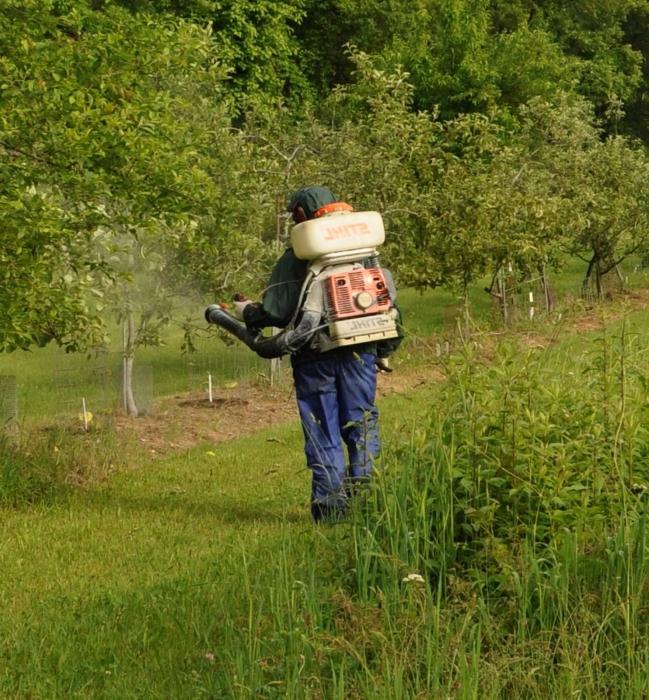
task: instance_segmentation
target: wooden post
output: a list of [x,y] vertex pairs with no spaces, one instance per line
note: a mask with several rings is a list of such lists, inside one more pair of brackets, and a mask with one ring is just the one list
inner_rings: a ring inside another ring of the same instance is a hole
[[508,311],[506,291],[506,279],[503,267],[501,267],[499,275],[499,280],[501,299],[501,304],[503,320],[504,324],[508,326]]
[[547,281],[545,271],[545,265],[541,265],[541,281],[543,293],[545,308],[546,312],[549,312],[550,308],[549,302],[548,293]]

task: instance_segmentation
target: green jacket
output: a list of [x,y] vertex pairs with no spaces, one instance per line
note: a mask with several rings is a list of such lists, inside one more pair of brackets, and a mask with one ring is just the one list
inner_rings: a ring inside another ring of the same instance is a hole
[[300,291],[305,278],[308,265],[308,261],[300,260],[294,255],[292,248],[287,248],[276,263],[272,271],[268,285],[263,295],[260,303],[248,306],[244,312],[244,319],[249,329],[259,331],[266,327],[275,327],[282,328],[286,327],[294,315],[299,299]]

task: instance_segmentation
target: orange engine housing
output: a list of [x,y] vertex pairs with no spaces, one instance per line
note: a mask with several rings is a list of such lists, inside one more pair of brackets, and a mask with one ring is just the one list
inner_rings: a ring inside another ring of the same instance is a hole
[[378,268],[370,268],[332,274],[325,280],[329,321],[345,318],[385,312],[393,306],[387,285],[382,270]]

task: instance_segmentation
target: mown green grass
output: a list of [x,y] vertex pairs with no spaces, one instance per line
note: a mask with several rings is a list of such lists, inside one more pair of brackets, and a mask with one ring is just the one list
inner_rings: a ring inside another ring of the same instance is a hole
[[246,615],[241,605],[243,561],[268,544],[267,554],[274,552],[283,527],[310,531],[304,508],[306,474],[301,467],[296,426],[280,430],[282,443],[265,441],[270,433],[225,446],[206,446],[148,467],[113,477],[104,487],[71,492],[46,506],[3,512],[0,598],[2,602],[0,694],[10,697],[91,697],[105,693],[112,697],[192,697],[193,671],[213,672],[204,654],[219,645],[226,615]]

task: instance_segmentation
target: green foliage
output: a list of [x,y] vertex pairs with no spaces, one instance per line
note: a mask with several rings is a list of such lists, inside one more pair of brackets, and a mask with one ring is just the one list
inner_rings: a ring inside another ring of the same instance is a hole
[[[645,496],[649,491],[646,362],[638,339],[623,329],[619,338],[604,337],[584,362],[563,358],[557,372],[558,357],[533,351],[522,354],[514,347],[502,346],[493,364],[483,366],[470,353],[449,362],[449,381],[432,400],[430,420],[415,431],[412,442],[396,459],[407,466],[408,479],[387,477],[377,521],[369,527],[373,539],[384,543],[386,561],[396,560],[437,580],[453,573],[480,582],[485,575],[494,593],[510,591],[522,543],[539,557],[549,560],[573,534],[584,547],[600,552],[603,537],[620,522],[634,523],[645,507]],[[399,527],[383,510],[398,512]],[[376,579],[368,585],[383,584]]]
[[627,18],[625,29],[625,39],[634,50],[640,53],[643,58],[643,64],[641,88],[628,99],[624,109],[625,113],[622,127],[626,130],[642,139],[644,143],[648,142],[649,134],[647,127],[647,106],[643,96],[646,85],[647,77],[646,61],[649,54],[649,33],[646,28],[649,24],[649,8],[646,4],[641,2],[634,7]]
[[[647,53],[642,39],[646,16],[643,3],[638,0],[611,3],[606,0],[572,3],[483,0],[419,0],[406,6],[399,2],[379,2],[364,0],[331,0],[306,5],[306,19],[296,30],[302,44],[302,54],[310,79],[325,95],[335,84],[348,83],[353,65],[342,52],[342,46],[352,43],[373,56],[380,66],[390,72],[400,65],[411,74],[417,108],[432,109],[436,104],[446,119],[467,111],[492,112],[503,109],[513,111],[533,97],[549,97],[558,89],[577,91],[596,106],[598,112],[614,129],[623,115],[622,104],[638,97],[641,80],[642,52]],[[633,47],[627,39],[629,31],[635,38]]]
[[[9,350],[53,339],[71,349],[100,340],[100,325],[88,299],[88,291],[99,290],[111,274],[109,231],[131,232],[158,222],[199,214],[211,199],[214,187],[203,166],[202,148],[212,139],[223,110],[213,104],[222,77],[207,32],[189,24],[173,22],[164,17],[134,16],[112,4],[99,11],[86,2],[64,3],[46,2],[16,3],[5,0],[0,15],[0,104],[3,108],[0,120],[0,219],[2,224],[0,305],[6,310],[0,330],[0,349]],[[199,127],[186,116],[209,103],[215,116]]]
[[530,27],[524,22],[508,31],[496,32],[494,25],[498,18],[490,1],[438,0],[428,3],[427,19],[417,32],[426,38],[413,44],[405,35],[401,40],[405,66],[412,72],[417,106],[429,108],[433,105],[440,105],[442,115],[448,118],[469,111],[489,113],[503,109],[514,109],[535,95],[549,96],[558,89],[569,86],[574,75],[573,64],[560,50],[551,34],[540,28]]
[[272,0],[258,0],[254,2],[238,0],[136,0],[121,3],[127,8],[159,13],[172,13],[204,26],[209,26],[219,60],[227,69],[226,83],[232,95],[236,112],[243,114],[252,108],[272,112],[269,103],[280,103],[284,97],[297,108],[310,93],[310,87],[299,68],[299,45],[294,36],[294,27],[303,20],[305,0],[284,1]]
[[578,62],[579,91],[591,101],[602,116],[607,115],[614,127],[621,115],[615,111],[618,101],[625,103],[633,97],[641,82],[642,55],[628,44],[625,38],[625,26],[629,17],[646,4],[639,0],[624,0],[612,3],[607,0],[581,0],[573,3],[547,2],[542,16],[537,21],[546,23],[565,53],[576,58]]

